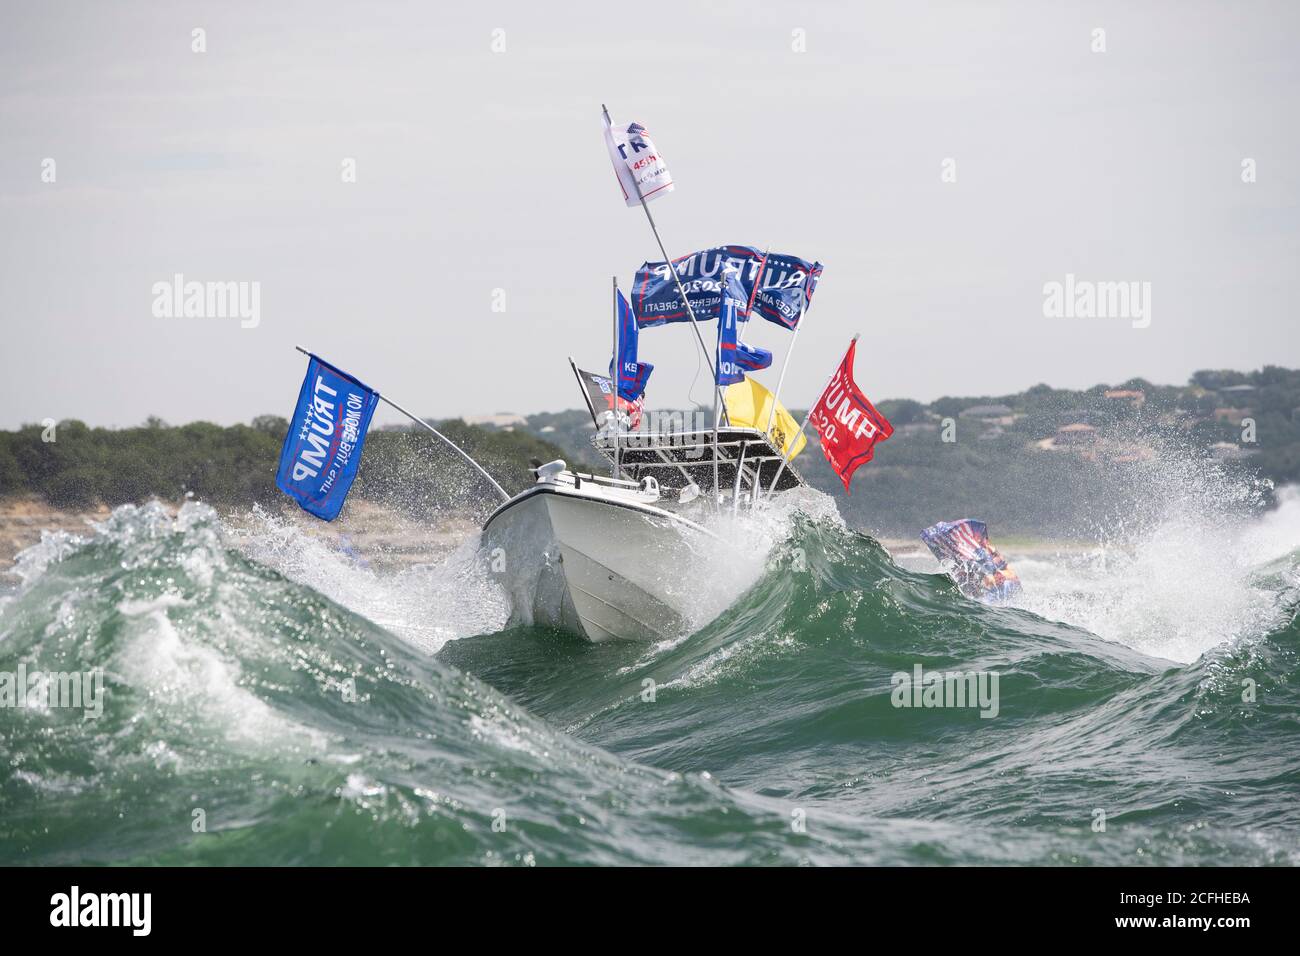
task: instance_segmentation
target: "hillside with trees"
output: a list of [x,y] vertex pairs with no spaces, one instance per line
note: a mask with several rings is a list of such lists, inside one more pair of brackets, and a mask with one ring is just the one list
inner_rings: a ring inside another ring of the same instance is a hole
[[[141,427],[118,429],[90,428],[78,421],[63,421],[51,431],[35,425],[0,434],[0,497],[34,493],[56,507],[72,509],[143,501],[155,497],[172,502],[191,497],[222,508],[278,504],[285,499],[274,483],[287,420],[277,416],[260,416],[249,425],[222,426],[201,422],[172,427],[154,418]],[[483,480],[433,436],[414,428],[373,429],[366,440],[362,462],[352,493],[419,515],[447,509],[481,510],[496,497],[483,491]],[[530,483],[529,458],[551,459],[562,453],[557,447],[529,433],[484,429],[453,420],[440,423],[442,431],[476,457],[507,490],[518,491]]]
[[[977,516],[1008,533],[1093,538],[1102,526],[1120,524],[1134,495],[1159,483],[1224,475],[1280,485],[1300,482],[1300,370],[1268,367],[1254,372],[1199,370],[1185,386],[1161,386],[1139,379],[1082,390],[1063,390],[1040,384],[1022,393],[942,398],[928,404],[909,399],[882,400],[876,404],[895,427],[895,436],[877,446],[875,460],[859,469],[848,496],[813,441],[794,464],[811,485],[834,497],[849,526],[895,536],[910,536],[934,521]],[[569,460],[591,460],[591,419],[586,410],[528,416],[528,429],[563,448]],[[1267,505],[1270,496],[1265,483],[1253,500]]]
[[[908,399],[883,400],[877,405],[895,426],[895,436],[877,447],[875,460],[860,469],[848,496],[812,441],[795,464],[810,484],[834,496],[849,525],[885,534],[910,536],[936,520],[978,516],[1009,534],[1090,537],[1106,522],[1122,522],[1134,494],[1162,482],[1225,474],[1262,481],[1260,501],[1268,503],[1267,484],[1300,483],[1300,371],[1270,366],[1253,372],[1199,370],[1185,386],[1163,386],[1140,380],[1076,391],[1038,385],[1022,393],[942,398],[927,404]],[[51,432],[35,424],[0,434],[0,496],[37,495],[56,506],[71,509],[160,498],[175,501],[190,496],[224,508],[282,502],[274,477],[287,420],[263,415],[247,425],[225,427],[201,422],[172,427],[157,419],[126,429],[90,428],[77,421],[63,421]],[[437,440],[419,429],[408,427],[372,430],[353,493],[418,516],[452,509],[480,513],[494,503],[477,476]],[[586,470],[600,460],[590,445],[592,422],[586,409],[534,414],[506,427],[443,420],[438,426],[479,459],[509,492],[530,483],[529,459],[563,458]]]

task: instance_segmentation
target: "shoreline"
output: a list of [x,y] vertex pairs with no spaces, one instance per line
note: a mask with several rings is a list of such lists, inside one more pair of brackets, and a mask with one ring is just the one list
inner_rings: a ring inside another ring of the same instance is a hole
[[65,509],[54,506],[34,494],[0,498],[0,581],[13,581],[17,578],[12,569],[17,553],[40,542],[43,533],[63,531],[74,534],[90,533],[89,522],[105,520],[112,511],[104,505],[83,509]]
[[[1078,554],[1092,551],[1099,547],[1099,542],[1074,539],[1055,539],[1015,535],[1009,535],[1002,539],[995,539],[991,542],[1008,560],[1012,556],[1031,558],[1048,557],[1063,553]],[[931,553],[919,537],[913,538],[878,537],[877,542],[896,558],[931,557]]]
[[[394,570],[443,560],[448,553],[478,531],[479,525],[470,518],[450,514],[428,522],[406,516],[389,508],[358,499],[336,521],[325,524],[287,503],[278,509],[263,509],[273,520],[287,523],[296,531],[337,549],[357,553],[368,563],[382,570]],[[43,531],[93,534],[90,524],[108,518],[112,510],[103,504],[83,509],[66,509],[55,506],[34,495],[0,498],[0,580],[15,580],[12,566],[17,553],[40,542]],[[1046,539],[1012,535],[997,546],[1007,556],[1038,557],[1092,550],[1096,542]],[[920,538],[884,537],[875,538],[894,558],[909,561],[930,556]],[[254,513],[214,508],[233,535],[256,532]],[[184,502],[161,501],[174,514]]]
[[[394,510],[362,500],[349,502],[348,512],[332,523],[318,521],[287,502],[283,507],[262,509],[270,518],[328,546],[360,555],[365,563],[385,571],[440,561],[478,530],[478,524],[467,517],[448,515],[427,522],[400,514]],[[32,494],[0,498],[0,582],[11,583],[18,579],[12,567],[19,552],[39,543],[44,532],[64,532],[86,536],[93,534],[92,523],[106,520],[113,510],[104,504],[78,509],[59,508]],[[240,512],[212,506],[231,535],[231,545],[238,546],[241,534],[257,534],[259,524],[251,508]],[[184,502],[157,500],[174,515]]]

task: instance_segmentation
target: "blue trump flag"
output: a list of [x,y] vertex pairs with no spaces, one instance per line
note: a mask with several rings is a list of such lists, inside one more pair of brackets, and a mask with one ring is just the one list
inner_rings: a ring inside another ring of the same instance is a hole
[[[738,266],[744,298],[737,319],[745,322],[753,312],[767,320],[792,330],[798,326],[802,311],[808,308],[823,268],[820,263],[811,263],[796,256],[773,252],[765,253],[753,247],[731,245],[702,250],[672,261],[697,321],[711,320],[720,315],[722,296],[722,271],[725,265]],[[636,273],[631,303],[639,325],[643,328],[690,320],[666,262],[646,262]]]
[[738,326],[740,313],[746,304],[739,267],[727,266],[723,270],[718,333],[718,350],[717,354],[718,384],[725,386],[743,381],[747,372],[760,370],[771,365],[773,356],[769,350],[751,346],[738,341]]
[[765,369],[772,364],[773,356],[770,351],[762,348],[748,345],[742,342],[737,342],[736,362],[740,369],[746,372],[751,372]]
[[611,360],[610,375],[614,375],[614,364],[618,365],[618,391],[621,398],[633,402],[639,399],[644,392],[649,377],[654,368],[653,364],[638,362],[639,329],[627,301],[620,291],[615,290],[618,331],[618,355]]
[[718,318],[718,339],[716,359],[717,379],[719,385],[728,385],[743,381],[745,376],[737,360],[737,332],[740,312],[745,306],[747,301],[740,280],[740,268],[729,264],[722,269],[720,307]]
[[804,312],[811,306],[812,297],[823,270],[821,262],[809,262],[795,256],[770,252],[760,264],[758,274],[751,291],[752,312],[767,320],[790,330],[796,329]]
[[276,480],[277,486],[308,512],[328,522],[339,514],[359,466],[363,445],[379,396],[377,392],[313,355],[310,359],[306,375],[282,450]]

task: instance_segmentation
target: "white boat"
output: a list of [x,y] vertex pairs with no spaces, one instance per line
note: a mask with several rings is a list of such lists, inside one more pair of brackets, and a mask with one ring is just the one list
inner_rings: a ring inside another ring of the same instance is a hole
[[[820,263],[746,246],[713,247],[676,261],[668,254],[646,202],[672,186],[671,176],[642,125],[616,126],[603,106],[606,144],[628,206],[640,202],[663,259],[638,269],[640,302],[660,296],[647,316],[637,315],[612,279],[612,373],[618,368],[619,389],[609,376],[574,370],[597,431],[591,443],[608,462],[610,478],[575,473],[561,460],[534,464],[535,484],[498,507],[485,523],[481,538],[491,568],[510,599],[513,623],[550,626],[579,634],[594,642],[616,639],[655,641],[678,636],[701,615],[697,592],[735,563],[725,552],[745,558],[733,531],[721,537],[705,526],[767,495],[804,484],[782,453],[798,443],[791,420],[778,403],[786,365],[769,400],[738,402],[734,421],[757,424],[760,408],[769,408],[765,429],[730,427],[724,387],[745,382],[746,371],[769,367],[772,357],[739,341],[739,325],[755,314],[797,334],[822,268]],[[714,404],[707,429],[638,429],[646,378],[654,367],[636,358],[641,326],[680,321],[691,330],[709,367]],[[700,330],[700,320],[716,320],[716,341],[711,352]],[[687,260],[696,299],[685,289],[676,262]],[[662,295],[669,276],[677,299]]]
[[756,487],[766,494],[775,479],[778,491],[804,484],[761,430],[724,428],[717,430],[659,434],[636,432],[620,436],[617,452],[608,432],[598,433],[592,444],[613,466],[616,454],[618,478],[575,473],[562,460],[535,466],[536,484],[501,505],[485,522],[482,538],[488,565],[510,599],[513,623],[548,626],[580,635],[595,643],[608,640],[660,641],[681,635],[690,623],[689,607],[709,564],[725,557],[735,547],[704,526],[712,513],[753,502]]

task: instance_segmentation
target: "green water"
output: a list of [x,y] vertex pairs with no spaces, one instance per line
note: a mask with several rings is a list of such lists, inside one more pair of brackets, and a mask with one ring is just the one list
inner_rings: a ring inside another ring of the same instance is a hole
[[[21,558],[22,584],[0,605],[0,672],[103,672],[102,715],[87,719],[85,707],[0,707],[0,863],[439,864],[815,863],[1294,864],[1300,857],[1300,632],[1295,611],[1296,552],[1283,553],[1244,583],[1259,608],[1240,634],[1189,632],[1204,644],[1181,663],[1049,618],[1046,609],[988,608],[965,601],[943,576],[900,569],[872,539],[802,515],[789,520],[758,578],[716,621],[668,646],[588,645],[557,634],[522,628],[426,642],[371,622],[397,612],[361,568],[273,568],[227,532],[210,509],[190,504],[174,519],[158,508],[123,508],[86,539],[51,538]],[[997,674],[997,709],[894,706],[891,677],[921,669]],[[350,577],[372,602],[363,615],[323,595],[329,577]],[[472,613],[488,600],[452,580],[447,615]]]

